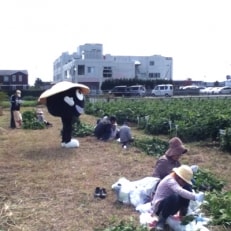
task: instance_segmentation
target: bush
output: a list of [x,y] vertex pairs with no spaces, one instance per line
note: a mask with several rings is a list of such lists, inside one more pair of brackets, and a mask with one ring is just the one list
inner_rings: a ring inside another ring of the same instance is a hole
[[72,135],[74,137],[81,137],[88,136],[93,134],[93,130],[94,130],[93,126],[89,125],[86,124],[81,122],[78,117],[74,123],[73,122]]
[[212,173],[208,171],[199,169],[194,175],[194,182],[193,186],[194,190],[199,191],[217,191],[221,192],[225,184],[222,180],[220,180]]
[[102,231],[147,231],[151,229],[146,228],[148,227],[140,226],[136,226],[131,222],[129,222],[121,221],[119,225],[116,225],[105,229]]
[[224,134],[220,134],[220,146],[223,151],[226,151],[231,152],[231,128],[226,128],[228,129],[224,130]]
[[207,194],[206,197],[206,201],[209,202],[202,205],[204,210],[206,210],[206,212],[212,216],[212,221],[211,221],[213,225],[224,225],[229,231],[228,226],[230,229],[231,225],[231,192],[217,193],[219,192],[215,192]]
[[42,123],[37,120],[37,116],[35,111],[25,111],[25,113],[24,111],[22,115],[23,123],[23,128],[26,129],[31,129],[35,130],[40,129],[44,129],[46,127],[44,123]]
[[134,143],[134,147],[135,146],[143,151],[148,155],[151,155],[159,157],[160,156],[164,154],[168,147],[168,142],[161,140],[157,138],[142,138],[140,139],[135,139]]

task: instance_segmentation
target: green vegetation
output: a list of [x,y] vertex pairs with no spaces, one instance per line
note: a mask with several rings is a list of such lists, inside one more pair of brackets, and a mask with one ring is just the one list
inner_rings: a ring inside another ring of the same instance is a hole
[[[130,222],[121,221],[119,225],[116,225],[105,229],[102,231],[147,231],[151,229],[146,228],[148,227],[140,226],[138,227],[134,225],[132,221]],[[94,231],[98,231],[97,229]]]
[[[136,124],[138,129],[143,129],[146,134],[153,135],[169,135],[169,137],[176,135],[186,142],[203,141],[214,141],[219,142],[222,150],[231,151],[231,113],[230,100],[225,98],[223,99],[199,99],[186,98],[182,99],[146,99],[132,100],[126,99],[107,102],[97,102],[93,104],[88,102],[85,108],[86,113],[101,117],[103,114],[116,115],[119,123],[125,119]],[[212,224],[217,225],[223,225],[226,227],[231,227],[231,192],[224,192],[223,189],[225,183],[214,176],[211,172],[200,169],[194,176],[194,190],[199,191],[205,191],[208,204],[203,205],[207,215],[212,217]],[[134,143],[135,146],[143,151],[148,155],[159,156],[163,154],[167,148],[168,143],[154,137],[152,138],[137,138]],[[116,230],[120,231],[125,230],[136,230],[132,225],[128,226],[122,222],[119,226],[106,230]],[[220,130],[224,130],[225,134],[220,135]]]
[[156,138],[152,137],[154,138],[136,138],[134,141],[134,146],[135,146],[143,151],[148,155],[152,155],[158,157],[164,154],[168,147],[168,142],[164,141],[160,139]]
[[[230,99],[226,98],[221,99],[197,98],[187,98],[179,99],[169,98],[167,99],[138,99],[134,100],[130,99],[118,99],[114,101],[105,102],[105,101],[97,102],[93,103],[87,102],[85,109],[86,113],[97,116],[101,116],[104,114],[116,115],[118,119],[118,123],[120,123],[126,119],[133,123],[137,124],[138,128],[143,129],[147,135],[167,135],[172,136],[177,135],[185,142],[205,141],[209,140],[219,142],[221,141],[220,130],[228,130],[231,126],[231,114]],[[223,137],[223,142],[221,142],[221,148],[226,151],[231,151],[231,132],[227,132],[226,136]]]
[[205,170],[199,169],[194,175],[194,189],[198,191],[208,191],[212,192],[213,191],[217,191],[221,192],[225,184],[226,183],[216,177],[214,174],[207,170]]
[[94,127],[83,122],[81,122],[79,118],[77,119],[76,120],[73,125],[72,136],[75,137],[81,137],[88,136],[93,134]]
[[215,225],[223,225],[226,227],[231,227],[231,192],[221,192],[223,193],[218,192],[214,191],[216,192],[209,193],[206,196],[206,201],[209,203],[204,204],[203,207],[207,214],[211,215],[212,217],[212,224]]
[[[25,107],[34,107],[38,105],[38,104],[37,100],[32,100],[32,97],[29,97],[30,100],[22,100],[22,106]],[[2,101],[0,106],[2,106],[4,108],[10,108],[10,102],[8,99],[7,101],[5,100],[3,101]]]
[[44,123],[42,123],[37,120],[36,111],[26,111],[22,113],[23,123],[23,129],[33,129],[31,130],[44,129],[46,127]]

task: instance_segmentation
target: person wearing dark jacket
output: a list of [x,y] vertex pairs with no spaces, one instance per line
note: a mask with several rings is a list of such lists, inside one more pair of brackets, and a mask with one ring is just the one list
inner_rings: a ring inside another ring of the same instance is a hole
[[20,128],[22,124],[22,117],[20,112],[21,100],[21,92],[20,90],[16,90],[15,94],[14,94],[10,97],[11,107],[11,114],[10,127],[13,128]]
[[94,130],[94,135],[95,135],[97,139],[105,141],[109,140],[111,137],[113,126],[116,122],[116,118],[115,116],[107,117],[109,116],[104,116],[103,118],[98,121],[97,120],[97,124]]

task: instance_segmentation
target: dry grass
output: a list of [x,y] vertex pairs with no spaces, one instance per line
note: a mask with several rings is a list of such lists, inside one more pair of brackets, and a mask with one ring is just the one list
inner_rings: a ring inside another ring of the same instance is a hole
[[[61,123],[59,118],[53,117],[44,109],[46,118],[55,126],[49,129],[38,130],[9,129],[9,111],[4,111],[4,115],[0,117],[0,173],[0,229],[12,231],[90,231],[99,228],[108,227],[109,224],[123,220],[130,220],[131,216],[138,225],[139,221],[139,214],[131,207],[117,203],[115,195],[111,190],[111,185],[117,181],[120,177],[124,176],[131,180],[136,180],[151,175],[153,166],[156,158],[146,155],[132,146],[129,150],[122,150],[119,144],[115,142],[101,142],[92,137],[79,138],[80,147],[76,149],[64,149],[60,147],[60,137]],[[212,171],[231,185],[231,180],[229,175],[231,170],[231,155],[221,153],[219,149],[206,147],[201,148],[196,145],[190,145],[189,155],[185,156],[182,162],[199,165]],[[105,187],[108,193],[107,199],[99,199],[92,197],[96,186]],[[80,120],[92,124],[96,121],[94,117],[83,115]],[[211,227],[210,231],[223,230]],[[136,137],[140,134],[133,128]]]

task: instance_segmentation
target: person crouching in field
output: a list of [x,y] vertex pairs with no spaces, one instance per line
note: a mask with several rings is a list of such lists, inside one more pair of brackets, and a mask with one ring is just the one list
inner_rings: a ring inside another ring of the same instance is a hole
[[[165,154],[160,157],[157,161],[154,167],[154,170],[152,176],[160,179],[160,181],[166,177],[167,175],[171,173],[174,168],[177,168],[181,166],[180,159],[182,156],[188,152],[188,149],[185,147],[180,138],[176,137],[174,137],[169,140],[169,147]],[[190,201],[191,200],[185,199],[184,200],[184,208],[182,205],[180,213],[183,217],[187,212],[187,209],[189,205]],[[191,184],[186,184],[182,187],[187,191],[192,192],[192,188]],[[196,173],[198,169],[198,165],[192,165],[191,168],[194,174],[195,173]]]
[[131,128],[128,126],[128,122],[126,120],[123,125],[120,128],[119,133],[120,143],[122,144],[122,148],[126,149],[130,143],[132,143],[134,141],[134,137],[133,139],[131,132]]
[[39,109],[36,111],[37,119],[40,123],[44,123],[46,127],[52,127],[52,124],[46,120],[45,119],[44,114],[42,110],[43,109]]
[[[158,221],[156,225],[156,230],[164,230],[165,223],[168,217],[175,214],[185,208],[186,204],[184,203],[188,200],[190,200],[202,202],[204,198],[204,193],[202,192],[197,193],[191,192],[183,188],[187,185],[192,185],[193,172],[190,166],[186,165],[181,165],[180,167],[172,169],[174,170],[162,180],[160,182],[157,188],[151,203],[152,205],[153,213],[158,216]],[[180,216],[181,218],[181,213]]]
[[[94,130],[94,134],[98,140],[106,141],[110,140],[113,136],[115,131],[113,130],[117,128],[116,123],[116,117],[114,116],[108,117],[107,115],[98,121],[97,122],[96,126]],[[116,138],[116,135],[115,136]]]

